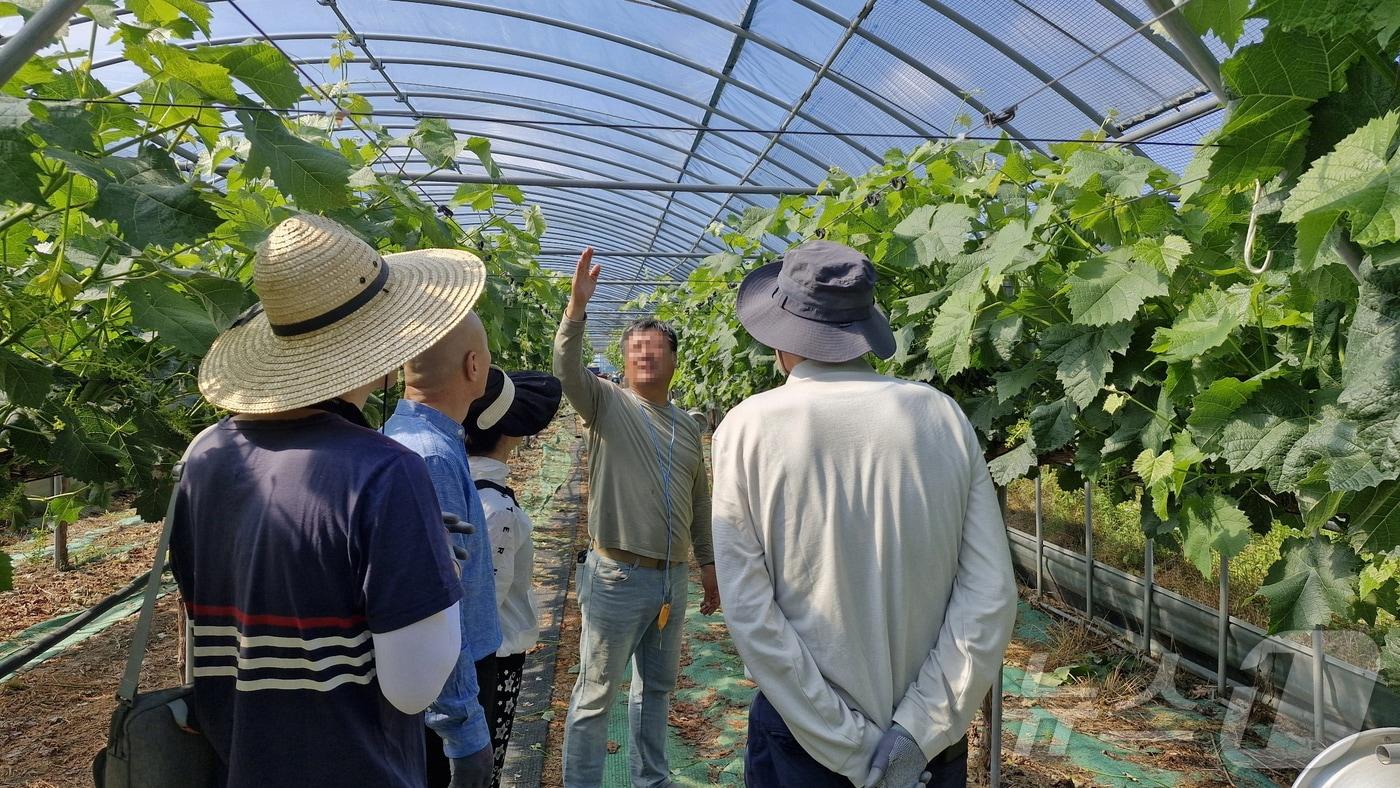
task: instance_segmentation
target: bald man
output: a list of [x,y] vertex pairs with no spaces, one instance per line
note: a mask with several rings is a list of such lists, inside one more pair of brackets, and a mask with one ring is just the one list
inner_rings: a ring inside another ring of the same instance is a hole
[[428,708],[426,720],[432,735],[428,736],[428,788],[487,788],[491,783],[493,767],[492,732],[484,709],[494,708],[496,653],[502,640],[496,609],[492,560],[484,512],[471,477],[462,425],[472,403],[484,393],[491,359],[484,327],[476,314],[471,314],[438,344],[405,366],[405,395],[386,424],[386,434],[423,457],[427,465],[441,510],[475,526],[472,535],[453,535],[468,557],[459,562],[463,595],[461,605],[462,649],[456,666],[437,701]]

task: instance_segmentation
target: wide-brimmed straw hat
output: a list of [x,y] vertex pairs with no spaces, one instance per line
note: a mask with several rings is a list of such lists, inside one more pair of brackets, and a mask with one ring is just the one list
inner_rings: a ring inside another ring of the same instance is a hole
[[737,312],[740,322],[753,337],[766,346],[818,361],[843,363],[870,352],[887,359],[895,353],[896,342],[887,317],[879,310],[875,300],[876,273],[870,261],[856,249],[828,241],[813,241],[791,248],[777,261],[754,270],[742,281],[737,298]]
[[316,215],[298,215],[279,224],[257,251],[252,282],[262,301],[216,340],[199,367],[199,389],[212,404],[235,412],[255,414],[290,410],[327,400],[383,377],[433,346],[468,315],[484,289],[486,271],[478,257],[462,250],[428,249],[382,256],[344,226]]

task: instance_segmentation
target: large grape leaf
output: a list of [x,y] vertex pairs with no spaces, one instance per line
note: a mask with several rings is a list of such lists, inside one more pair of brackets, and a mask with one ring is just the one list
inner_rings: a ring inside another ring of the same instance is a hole
[[1086,407],[1097,397],[1114,365],[1112,356],[1126,351],[1132,340],[1132,326],[1126,322],[1098,329],[1068,324],[1053,324],[1042,333],[1042,347],[1047,361],[1056,365],[1056,374],[1070,400],[1081,408]]
[[1341,508],[1349,515],[1348,535],[1353,546],[1359,551],[1378,553],[1388,553],[1400,544],[1400,481],[1392,480],[1357,493]]
[[985,292],[979,285],[957,291],[944,302],[931,326],[927,346],[930,358],[945,378],[949,378],[967,368],[971,361],[971,331],[977,317],[978,310],[985,298]]
[[270,42],[250,40],[242,43],[231,45],[197,47],[192,53],[199,61],[221,65],[233,77],[251,89],[271,107],[290,108],[305,92],[296,72],[289,60]]
[[1092,258],[1080,264],[1068,279],[1070,308],[1075,322],[1087,325],[1100,326],[1127,320],[1133,317],[1147,298],[1167,295],[1169,282],[1163,272],[1149,264],[1130,259],[1122,254],[1110,254],[1105,256]]
[[1261,386],[1264,381],[1254,378],[1242,381],[1233,377],[1224,377],[1214,381],[1202,392],[1193,399],[1193,408],[1187,422],[1200,444],[1208,450],[1212,450],[1225,427],[1230,424],[1235,414]]
[[1169,362],[1191,361],[1228,340],[1231,334],[1244,323],[1249,296],[1235,291],[1225,292],[1211,285],[1208,289],[1198,292],[1170,328],[1158,328],[1151,348]]
[[1232,498],[1216,493],[1205,495],[1187,496],[1183,501],[1181,516],[1184,533],[1182,552],[1205,577],[1211,577],[1212,554],[1217,553],[1226,557],[1234,557],[1249,543],[1251,536],[1249,520]]
[[92,216],[115,221],[127,242],[139,249],[152,245],[170,246],[192,243],[206,236],[223,222],[192,184],[164,185],[149,183],[107,183],[99,189],[97,200],[88,211]]
[[0,388],[11,403],[26,407],[39,407],[44,401],[54,381],[52,370],[43,364],[20,356],[6,349],[0,348]]
[[1258,593],[1268,601],[1271,632],[1311,630],[1314,626],[1327,626],[1335,616],[1346,616],[1355,600],[1359,559],[1348,545],[1330,542],[1320,538],[1305,538],[1293,537],[1285,541],[1281,547],[1282,556],[1270,569]]
[[456,168],[455,158],[459,148],[455,134],[446,120],[439,118],[423,118],[417,125],[409,138],[410,143],[421,153],[433,168]]
[[33,114],[28,100],[9,96],[0,96],[0,131],[10,131],[18,129],[32,118]]
[[1249,11],[1251,0],[1195,0],[1182,4],[1180,13],[1196,31],[1199,35],[1204,36],[1208,33],[1213,33],[1228,46],[1233,48],[1243,33],[1245,17]]
[[1142,239],[1133,245],[1133,254],[1137,259],[1150,264],[1169,274],[1174,274],[1183,259],[1191,253],[1191,246],[1188,240],[1178,235],[1168,235],[1161,238]]
[[1218,137],[1219,147],[1211,150],[1209,173],[1216,185],[1246,184],[1258,179],[1267,180],[1284,170],[1297,170],[1311,118],[1307,110],[1315,101],[1344,86],[1345,71],[1361,52],[1352,37],[1331,38],[1300,32],[1269,29],[1261,42],[1245,47],[1221,65],[1222,78],[1237,100]]
[[162,86],[171,93],[182,95],[196,95],[228,104],[241,103],[232,83],[229,69],[219,63],[202,61],[189,51],[174,45],[148,40],[139,45],[129,44],[124,51],[126,57],[148,74],[153,85]]
[[1037,462],[1036,447],[1033,438],[1021,444],[1011,451],[996,458],[988,463],[989,473],[996,484],[1006,486],[1016,479],[1024,476]]
[[207,36],[210,31],[209,24],[212,18],[212,11],[205,3],[198,0],[126,0],[125,5],[141,21],[154,26],[168,26],[180,19],[182,15],[196,24]]
[[1270,484],[1279,485],[1285,458],[1300,438],[1308,432],[1311,422],[1306,413],[1306,392],[1294,385],[1284,381],[1268,382],[1244,405],[1238,409],[1220,431],[1218,442],[1220,455],[1236,473],[1263,468]]
[[1078,409],[1068,399],[1062,398],[1052,403],[1043,404],[1033,409],[1029,417],[1037,451],[1042,452],[1050,452],[1065,445],[1074,437],[1076,430],[1075,418]]
[[1367,246],[1400,239],[1400,159],[1393,154],[1400,125],[1400,111],[1373,120],[1342,140],[1333,152],[1317,160],[1300,178],[1283,207],[1281,220],[1299,223],[1299,247],[1316,250],[1339,216],[1345,216],[1350,223],[1352,238]]
[[56,436],[50,455],[50,460],[63,469],[64,474],[83,481],[94,482],[110,482],[119,480],[123,475],[120,464],[124,457],[123,453],[103,437],[93,434],[78,424],[67,424]]
[[289,132],[281,119],[273,114],[240,111],[236,113],[251,146],[246,165],[246,177],[257,177],[269,170],[274,183],[303,209],[317,211],[344,205],[348,200],[349,163],[341,154],[298,137]]
[[1344,417],[1337,409],[1328,407],[1322,415],[1292,447],[1285,456],[1280,481],[1284,489],[1295,489],[1317,468],[1323,468],[1325,480],[1332,490],[1355,491],[1375,486],[1393,477],[1393,459],[1375,455],[1371,452],[1367,441],[1360,435],[1357,423]]
[[18,203],[23,202],[39,203],[43,201],[40,185],[41,168],[34,156],[36,149],[18,129],[0,129],[0,199]]
[[186,353],[198,357],[204,354],[217,336],[218,328],[204,304],[176,292],[169,286],[159,281],[143,280],[123,285],[121,289],[131,301],[132,322],[142,328],[158,332],[164,341]]
[[1365,420],[1392,417],[1400,413],[1400,266],[1376,268],[1367,265],[1347,341],[1342,393],[1338,401],[1351,416]]

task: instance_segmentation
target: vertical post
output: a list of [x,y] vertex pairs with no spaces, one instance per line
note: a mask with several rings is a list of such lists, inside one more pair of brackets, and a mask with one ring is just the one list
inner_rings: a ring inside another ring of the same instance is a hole
[[5,84],[42,47],[48,43],[54,36],[78,11],[87,0],[50,0],[43,7],[36,11],[15,35],[8,39],[0,49],[0,85]]
[[1036,549],[1035,589],[1037,596],[1043,596],[1044,590],[1043,582],[1044,576],[1044,544],[1043,521],[1042,475],[1038,470],[1034,485],[1034,510]]
[[1003,707],[1003,672],[998,670],[991,692],[990,698],[991,712],[989,718],[989,729],[987,738],[989,779],[989,788],[1001,788],[1002,727]]
[[1222,553],[1220,563],[1219,599],[1217,642],[1217,678],[1216,685],[1217,697],[1224,699],[1227,687],[1227,654],[1230,617],[1229,596],[1229,558]]
[[1086,480],[1084,489],[1085,513],[1085,613],[1087,618],[1092,619],[1094,612],[1094,564],[1093,537],[1092,492],[1092,482]]
[[1153,599],[1155,564],[1155,537],[1149,535],[1145,544],[1144,571],[1143,575],[1144,591],[1142,612],[1143,632],[1142,650],[1147,654],[1151,654],[1153,606]]
[[[985,738],[987,749],[989,788],[1001,788],[1001,754],[1003,705],[1002,701],[1004,664],[999,666],[984,709],[987,730]],[[1004,523],[1008,513],[1008,496],[1006,487],[998,485],[996,488],[999,507]]]
[[1321,747],[1325,741],[1325,653],[1323,643],[1323,632],[1321,626],[1315,626],[1312,633],[1312,677],[1314,706],[1313,713],[1313,737],[1315,746]]
[[[54,521],[54,562],[56,571],[68,571],[70,567],[67,538],[67,523],[60,518]],[[51,477],[51,496],[55,498],[64,493],[64,477],[60,474]]]

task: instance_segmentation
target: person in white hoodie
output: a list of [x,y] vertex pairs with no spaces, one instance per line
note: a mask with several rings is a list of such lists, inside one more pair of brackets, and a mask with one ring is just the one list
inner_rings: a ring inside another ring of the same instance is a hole
[[896,347],[889,323],[874,302],[874,266],[855,249],[818,240],[801,245],[746,277],[738,293],[738,316],[752,337],[775,350],[787,384],[747,399],[727,415],[713,438],[713,534],[720,594],[731,635],[759,691],[750,710],[745,782],[750,786],[966,785],[966,729],[998,672],[1014,623],[1017,598],[1008,543],[996,495],[975,431],[955,401],[930,386],[878,374],[864,359],[868,352],[887,359]]
[[527,653],[538,641],[537,613],[532,591],[534,549],[531,535],[533,524],[508,483],[510,456],[525,436],[535,435],[547,427],[557,413],[563,395],[560,380],[544,372],[505,372],[494,366],[489,369],[484,395],[473,403],[463,423],[471,473],[482,502],[492,550],[496,600],[503,641],[497,653],[497,681],[492,708],[484,709],[492,735],[495,763],[492,786],[499,786],[513,723]]

